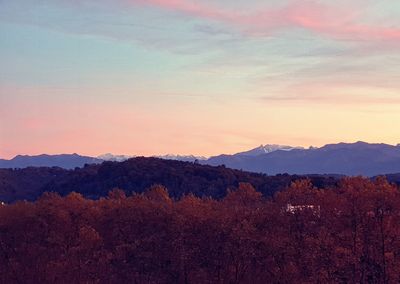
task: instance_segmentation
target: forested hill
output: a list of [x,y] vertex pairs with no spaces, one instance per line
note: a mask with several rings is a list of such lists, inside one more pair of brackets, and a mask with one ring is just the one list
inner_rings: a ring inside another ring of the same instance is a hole
[[[134,192],[142,192],[155,184],[161,184],[168,189],[170,196],[177,198],[185,194],[192,193],[197,196],[209,196],[215,198],[220,198],[225,196],[229,188],[237,187],[240,182],[248,182],[265,195],[270,196],[276,192],[289,186],[291,182],[306,177],[295,175],[282,175],[270,176],[230,169],[223,166],[216,166],[202,165],[194,163],[150,158],[138,157],[122,162],[105,162],[101,164],[90,165],[72,170],[67,170],[59,168],[49,168],[45,167],[37,168],[32,167],[23,169],[0,169],[0,201],[11,202],[18,200],[35,200],[45,192],[56,192],[65,195],[73,191],[80,193],[87,197],[95,199],[107,195],[109,191],[115,188],[123,189],[128,195]],[[314,185],[321,187],[333,186],[338,182],[334,176],[309,176]]]

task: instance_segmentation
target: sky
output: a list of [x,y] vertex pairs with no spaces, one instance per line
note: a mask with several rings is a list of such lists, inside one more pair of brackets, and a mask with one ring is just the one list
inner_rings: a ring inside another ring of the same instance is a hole
[[298,146],[320,146],[328,143],[361,141],[400,144],[400,0],[271,0],[267,1],[245,0],[28,0],[0,0],[0,158],[11,158],[18,154],[38,154],[77,153],[94,156],[106,153],[137,155],[181,154],[210,155],[239,152],[264,144],[282,144]]

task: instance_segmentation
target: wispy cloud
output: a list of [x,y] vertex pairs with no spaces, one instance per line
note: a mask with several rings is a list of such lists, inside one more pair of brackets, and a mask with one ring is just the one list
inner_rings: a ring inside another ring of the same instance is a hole
[[262,36],[269,35],[283,29],[292,28],[302,28],[318,34],[328,36],[340,40],[365,41],[385,40],[390,41],[395,41],[400,39],[400,27],[395,27],[380,25],[373,25],[363,24],[357,12],[354,12],[361,8],[350,4],[344,7],[338,7],[334,5],[329,5],[314,1],[291,1],[282,7],[264,9],[249,13],[234,12],[228,8],[223,8],[207,4],[196,3],[188,0],[131,0],[130,3],[137,5],[142,5],[153,6],[199,18],[211,20],[227,24],[245,33],[250,36]]
[[[232,145],[272,142],[294,144],[306,137],[307,142],[336,139],[345,131],[351,139],[369,132],[368,138],[378,137],[389,142],[399,136],[392,128],[393,121],[399,121],[400,93],[400,28],[399,5],[393,0],[271,0],[267,1],[245,0],[26,0],[0,1],[0,36],[6,40],[0,40],[0,117],[0,136],[7,139],[0,148],[11,148],[16,153],[26,149],[25,140],[34,140],[32,151],[46,145],[51,149],[57,145],[67,150],[67,141],[76,141],[76,151],[107,151],[154,154],[161,150],[159,140],[166,151],[188,152],[207,155],[224,151]],[[85,136],[85,146],[79,145],[81,140],[73,138]],[[103,145],[92,150],[94,141]],[[369,111],[360,118],[360,109]]]
[[268,95],[259,97],[258,99],[264,102],[287,103],[304,103],[313,105],[314,104],[324,104],[337,105],[348,106],[352,107],[356,105],[360,106],[361,105],[367,106],[372,104],[377,105],[400,105],[400,97],[389,97],[385,96],[379,97],[372,97],[348,94],[346,95],[340,95],[336,94],[335,96],[323,95],[303,95],[276,95],[278,96]]

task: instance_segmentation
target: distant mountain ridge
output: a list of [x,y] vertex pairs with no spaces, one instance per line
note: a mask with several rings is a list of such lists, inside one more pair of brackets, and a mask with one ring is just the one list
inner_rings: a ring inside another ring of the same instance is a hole
[[[167,155],[156,155],[151,157],[171,160],[182,161],[191,162],[203,160],[206,160],[207,158],[202,156],[186,155],[165,154]],[[115,161],[120,162],[128,160],[128,159],[137,157],[139,156],[119,155],[115,155],[110,153],[106,153],[108,154],[101,155],[96,158],[103,160],[104,161]]]
[[[66,169],[82,168],[86,164],[99,164],[106,161],[118,162],[122,162],[138,156],[120,155],[116,155],[108,153],[95,157],[83,156],[75,153],[71,154],[50,155],[46,154],[36,155],[18,155],[10,160],[4,159],[0,159],[0,168],[16,168],[39,167],[58,167]],[[190,155],[179,155],[167,154],[169,155],[153,156],[156,158],[170,160],[192,162],[206,160],[206,157]]]
[[[191,155],[173,155],[153,156],[161,159],[192,162],[216,166],[221,165],[231,168],[272,175],[284,173],[304,175],[305,174],[329,174],[374,176],[384,174],[400,173],[400,145],[374,144],[359,141],[354,143],[346,143],[328,144],[320,148],[312,147],[308,148],[271,144],[262,145],[256,148],[230,155],[221,155],[208,158]],[[122,162],[135,156],[105,154],[95,158],[74,154],[58,155],[18,156],[10,160],[0,160],[0,168],[23,168],[31,166],[38,167],[59,167],[69,169],[77,167],[82,167],[86,164],[97,164],[108,161]]]
[[400,145],[395,146],[386,144],[371,144],[360,141],[353,143],[348,143],[328,144],[319,148],[299,149],[293,149],[289,151],[277,150],[269,153],[252,156],[239,154],[229,155],[222,155],[209,158],[205,163],[211,165],[224,165],[231,168],[255,172],[265,173],[271,175],[282,173],[297,174],[332,174],[372,176],[384,174],[396,173],[400,172]]
[[0,168],[15,168],[38,167],[59,167],[67,169],[72,169],[78,167],[82,167],[86,164],[95,164],[100,163],[103,161],[94,157],[82,156],[75,153],[71,154],[49,155],[45,154],[32,156],[26,155],[19,155],[9,160],[4,159],[0,159]]

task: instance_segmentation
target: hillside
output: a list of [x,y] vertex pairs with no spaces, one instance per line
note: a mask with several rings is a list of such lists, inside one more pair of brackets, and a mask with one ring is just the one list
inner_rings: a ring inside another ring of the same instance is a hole
[[[0,170],[0,200],[7,202],[24,199],[34,200],[46,191],[59,193],[65,195],[73,191],[81,193],[87,197],[95,199],[106,195],[112,188],[120,188],[129,194],[133,192],[142,192],[154,184],[160,184],[167,187],[171,196],[175,198],[191,192],[197,196],[209,196],[217,199],[225,196],[228,188],[237,187],[240,182],[247,182],[252,184],[257,190],[265,195],[270,196],[277,191],[287,187],[291,182],[305,177],[283,174],[285,175],[270,176],[230,169],[223,166],[216,167],[207,165],[202,165],[194,163],[151,158],[138,157],[122,162],[105,162],[101,164],[87,165],[85,167],[72,170],[66,170],[59,168],[46,168],[4,169]],[[313,183],[321,188],[335,185],[337,180],[333,177],[323,176],[309,176]]]

